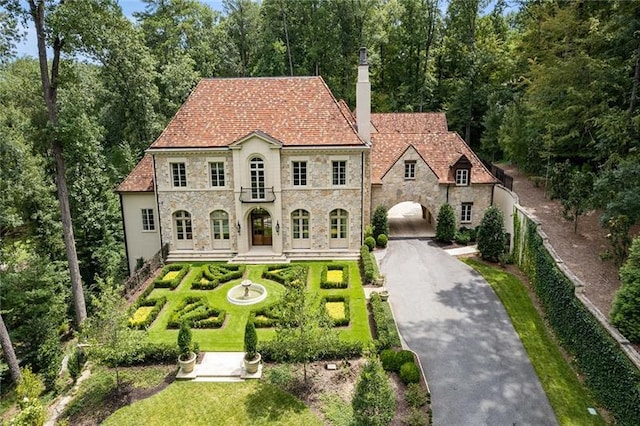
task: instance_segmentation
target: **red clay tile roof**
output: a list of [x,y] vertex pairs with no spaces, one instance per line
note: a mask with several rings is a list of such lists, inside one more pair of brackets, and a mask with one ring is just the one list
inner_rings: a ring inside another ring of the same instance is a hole
[[471,173],[471,183],[496,183],[496,180],[458,134],[454,132],[442,133],[380,133],[372,135],[372,149],[371,153],[372,169],[372,183],[382,183],[382,178],[409,147],[413,146],[423,159],[435,173],[440,183],[455,183],[449,167],[454,165],[462,155],[466,156],[472,164]]
[[420,133],[443,132],[448,132],[447,120],[444,113],[371,113],[371,122],[380,133]]
[[117,187],[116,192],[154,192],[154,184],[153,180],[154,176],[153,169],[153,159],[151,154],[145,154],[144,156],[122,183]]
[[341,99],[337,102],[343,114],[352,125],[355,126],[356,124],[356,119],[345,100]]
[[249,78],[205,79],[201,80],[160,136],[151,146],[152,150],[156,148],[223,147],[254,131],[261,131],[282,142],[284,146],[341,145],[366,145],[358,136],[350,121],[321,77],[277,77],[273,78]]

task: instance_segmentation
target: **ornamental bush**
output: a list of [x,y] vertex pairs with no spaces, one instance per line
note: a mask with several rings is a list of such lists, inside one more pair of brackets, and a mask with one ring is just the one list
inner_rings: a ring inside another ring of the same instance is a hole
[[506,235],[504,225],[504,220],[502,212],[495,206],[490,206],[485,212],[479,229],[477,235],[477,242],[478,250],[484,260],[488,260],[493,262],[497,262],[505,251],[505,246]]
[[385,206],[379,206],[375,209],[372,220],[373,230],[373,237],[377,240],[378,236],[382,234],[387,235],[389,232],[387,210]]
[[365,238],[364,243],[369,249],[371,251],[375,248],[376,242],[376,241],[373,236],[371,236]]
[[376,357],[368,360],[360,374],[352,401],[354,420],[354,425],[379,426],[385,426],[389,424],[393,418],[395,413],[395,396],[389,380],[380,363]]
[[438,241],[450,243],[454,239],[456,231],[456,220],[455,213],[453,209],[450,204],[446,203],[441,206],[438,214],[436,230],[436,238]]
[[245,358],[248,360],[252,360],[256,358],[258,338],[253,322],[247,321],[245,328],[244,343],[244,348],[246,353]]
[[388,242],[388,238],[386,234],[380,234],[377,239],[377,241],[376,241],[378,246],[384,248],[386,247]]
[[420,370],[416,364],[413,360],[410,362],[406,362],[401,366],[399,375],[404,384],[417,383],[420,381]]
[[612,322],[626,338],[635,343],[640,342],[640,237],[636,237],[632,243],[628,259],[620,269],[621,287],[618,291],[614,300],[611,313],[611,318]]
[[367,245],[363,245],[360,250],[362,266],[364,277],[364,284],[369,284],[373,282],[377,277],[377,266],[374,258]]

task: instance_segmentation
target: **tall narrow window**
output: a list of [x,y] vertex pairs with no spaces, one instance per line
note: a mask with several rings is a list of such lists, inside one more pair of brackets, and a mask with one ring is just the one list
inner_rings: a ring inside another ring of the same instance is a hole
[[252,199],[265,199],[265,180],[264,163],[262,159],[258,158],[252,158],[250,164],[251,189]]
[[331,232],[330,237],[333,239],[343,239],[347,238],[348,220],[348,214],[345,210],[341,209],[337,209],[330,212],[330,228]]
[[471,223],[472,221],[472,203],[462,203],[461,208],[461,223]]
[[293,186],[307,186],[307,161],[292,161],[293,179]]
[[186,187],[187,185],[186,171],[186,167],[185,163],[171,163],[173,187]]
[[189,213],[182,210],[175,213],[175,218],[176,232],[176,236],[178,240],[192,240],[192,228],[191,217]]
[[154,218],[153,209],[143,209],[141,210],[142,214],[142,220],[143,230],[146,231],[154,231],[155,229],[155,223]]
[[211,186],[214,187],[224,187],[225,185],[224,162],[213,162],[208,164],[210,164],[210,168]]
[[229,240],[229,224],[228,213],[222,210],[216,210],[211,214],[212,226],[212,231],[214,240]]
[[302,209],[297,209],[292,214],[292,233],[294,239],[309,239],[309,212]]
[[412,160],[413,161],[405,161],[405,179],[415,179],[415,171],[416,161]]
[[332,161],[332,185],[346,185],[346,169],[347,161]]
[[456,185],[459,186],[465,186],[469,185],[469,169],[457,169],[456,172]]

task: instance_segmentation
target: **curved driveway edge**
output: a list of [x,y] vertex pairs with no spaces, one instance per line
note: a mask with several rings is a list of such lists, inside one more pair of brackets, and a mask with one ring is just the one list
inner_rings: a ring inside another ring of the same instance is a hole
[[418,354],[426,375],[432,395],[433,420],[435,425],[556,425],[557,421],[537,376],[503,306],[487,282],[472,269],[427,241],[413,240],[391,240],[385,256],[379,259],[381,272],[386,275],[386,286],[390,294],[390,301],[403,341]]

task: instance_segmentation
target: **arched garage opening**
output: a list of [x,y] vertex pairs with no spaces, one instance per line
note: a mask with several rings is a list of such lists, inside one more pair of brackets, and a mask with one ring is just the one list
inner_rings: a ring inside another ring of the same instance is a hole
[[435,237],[435,227],[436,219],[430,211],[424,206],[418,203],[407,201],[396,204],[388,210],[389,237],[401,239],[408,238],[431,238]]

